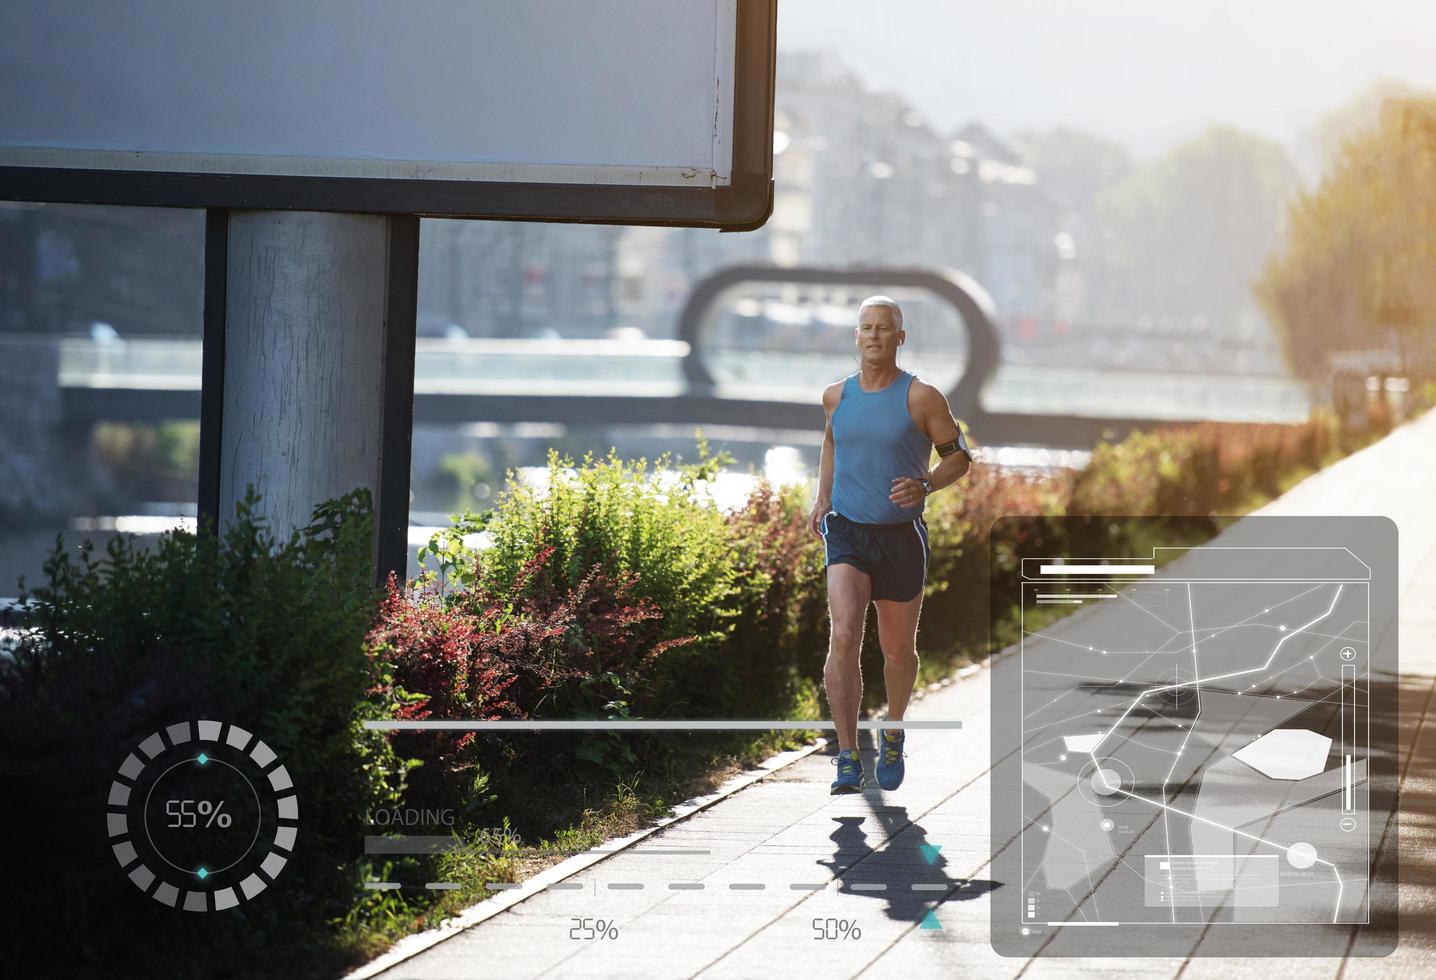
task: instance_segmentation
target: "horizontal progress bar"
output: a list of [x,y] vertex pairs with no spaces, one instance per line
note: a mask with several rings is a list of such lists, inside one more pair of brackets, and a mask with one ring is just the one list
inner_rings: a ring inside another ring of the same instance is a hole
[[[456,836],[415,835],[389,836],[365,835],[364,849],[366,854],[434,854],[468,849],[468,843]],[[601,849],[521,848],[525,856],[534,856],[551,854],[564,856],[615,854],[619,853],[693,856],[711,854],[705,849],[655,848],[632,848],[625,850]]]
[[1090,565],[1070,564],[1040,565],[1039,572],[1043,575],[1072,575],[1076,574],[1087,575],[1150,575],[1155,573],[1155,566],[1151,564],[1094,564]]
[[1065,592],[1056,594],[1042,593],[1037,593],[1036,598],[1041,599],[1070,598],[1093,599],[1108,599],[1120,597],[1117,593],[1106,593],[1090,594]]
[[[532,890],[587,891],[587,886],[581,882],[565,881],[529,888],[528,883],[490,882],[483,886],[486,890],[499,891]],[[829,886],[836,884],[841,893],[843,882],[835,880],[827,882],[789,884],[789,890],[814,892],[828,890]],[[706,891],[709,887],[708,883],[697,881],[675,881],[666,883],[669,891]],[[910,883],[909,887],[911,891],[944,892],[952,889],[953,883]],[[766,891],[769,887],[766,883],[752,882],[738,882],[728,884],[728,891]],[[623,890],[642,891],[648,889],[645,882],[609,882],[604,886],[609,890]],[[885,883],[855,883],[848,886],[850,892],[871,892],[886,891],[889,886]],[[364,882],[364,887],[371,890],[397,890],[407,886],[399,882]],[[463,887],[460,882],[426,882],[423,887],[428,890],[454,890]],[[1119,925],[1115,922],[1074,922],[1070,923],[1046,923],[1054,926],[1087,925]],[[903,884],[897,883],[892,886],[895,890],[901,890]],[[715,884],[714,889],[722,888]]]
[[[836,730],[833,721],[813,720],[798,720],[688,721],[680,720],[505,720],[372,720],[363,722],[363,728],[374,730],[511,730],[526,731],[549,730],[616,731],[727,730]],[[879,720],[857,721],[857,728],[868,730],[887,729],[960,729],[963,722],[956,720],[891,721]]]
[[1049,926],[1062,928],[1069,927],[1115,927],[1121,924],[1115,921],[1084,921],[1062,922],[1052,922],[1050,921],[1045,924]]

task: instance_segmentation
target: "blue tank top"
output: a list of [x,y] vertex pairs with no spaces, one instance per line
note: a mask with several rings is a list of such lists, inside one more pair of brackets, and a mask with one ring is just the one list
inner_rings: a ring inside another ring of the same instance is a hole
[[857,373],[844,380],[841,397],[831,419],[835,449],[832,509],[851,521],[868,524],[892,524],[910,522],[922,514],[925,499],[910,507],[900,507],[889,499],[893,479],[904,476],[920,480],[928,474],[932,443],[912,419],[908,407],[908,391],[915,376],[902,370],[896,380],[882,390],[867,392],[860,387]]

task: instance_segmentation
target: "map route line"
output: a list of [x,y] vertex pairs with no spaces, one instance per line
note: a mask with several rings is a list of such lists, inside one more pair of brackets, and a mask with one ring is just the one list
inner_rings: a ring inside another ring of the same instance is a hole
[[[1162,796],[1164,804],[1169,801],[1168,785],[1201,716],[1201,689],[1199,684],[1196,689],[1197,705],[1197,713],[1186,730],[1181,745],[1176,753],[1162,784]],[[1191,582],[1188,582],[1186,588],[1193,639],[1192,649],[1193,669],[1194,676],[1201,676],[1197,653],[1199,642],[1196,638],[1197,633],[1192,596]],[[1168,886],[1174,898],[1169,907],[1172,922],[1176,922],[1176,894],[1174,873],[1169,860],[1168,865]],[[1164,810],[1162,815],[1167,853],[1173,854],[1170,831],[1169,812]]]
[[[1094,650],[1092,646],[1068,640],[1038,631],[1027,631],[1026,635],[1039,637],[1054,642],[1074,647],[1086,651]],[[1146,653],[1150,651],[1126,650],[1117,650],[1115,654],[1129,654]],[[1182,635],[1180,631],[1174,631],[1172,638]],[[1163,642],[1170,642],[1170,638]]]
[[[1141,662],[1136,665],[1125,675],[1117,683],[1124,683],[1145,666],[1154,657],[1161,653],[1166,645],[1174,637],[1170,637],[1155,649]],[[1024,721],[1046,710],[1058,701],[1067,696],[1076,692],[1077,688],[1070,688],[1024,717]],[[1086,712],[1082,714],[1089,714],[1094,712]],[[1040,634],[1026,634],[1030,635],[1042,635]],[[1050,724],[1056,724],[1061,722],[1054,722]],[[1081,715],[1072,717],[1081,717]],[[1095,711],[1100,709],[1092,709]]]
[[[1030,733],[1045,729],[1094,714],[1100,713],[1111,705],[1105,705],[1102,707],[1096,708],[1073,715],[1036,725],[1030,728],[1024,728],[1022,734],[1026,735]],[[1130,680],[1131,675],[1145,665],[1145,661],[1127,674],[1120,678],[1106,682],[1110,685],[1115,687],[1123,684]],[[1069,690],[1028,715],[1030,717],[1039,713],[1061,698],[1069,694],[1074,693],[1074,690]],[[1089,675],[1070,675],[1053,672],[1036,670],[1027,670],[1026,672],[1037,674],[1043,674],[1056,676],[1081,677],[1085,677]],[[1051,739],[1046,740],[1027,747],[1040,746],[1063,736],[1058,735]],[[1310,703],[1316,704],[1329,699],[1332,695],[1328,695],[1314,700]],[[1228,693],[1235,694],[1240,693],[1245,694],[1245,692],[1231,691],[1227,691],[1217,688],[1219,693]],[[1246,696],[1257,697],[1269,697],[1272,696],[1260,693],[1255,693]],[[1327,677],[1323,674],[1320,679],[1331,681],[1333,679]],[[1149,660],[1160,651],[1154,651],[1147,659]],[[1302,661],[1292,666],[1297,666],[1308,661]],[[1320,674],[1320,670],[1317,666],[1317,673]],[[1291,692],[1294,694],[1298,692]]]
[[[1231,629],[1247,625],[1268,625],[1251,623],[1256,616],[1269,614],[1272,610],[1306,596],[1320,588],[1320,585],[1315,585],[1306,590],[1279,602],[1274,606],[1265,608],[1261,613],[1255,613],[1243,620],[1225,627],[1208,627],[1215,630],[1210,639],[1220,635]],[[1120,682],[1124,682],[1143,667],[1152,657],[1163,651],[1167,643],[1187,633],[1173,628],[1171,635],[1154,649],[1152,653],[1123,677]],[[1050,636],[1037,631],[1028,631],[1023,635],[1032,635],[1079,647],[1084,645]],[[1035,715],[1074,691],[1068,690],[1034,711],[1028,717]],[[1185,649],[1170,651],[1175,654],[1185,653]]]
[[1125,601],[1174,632],[1179,634],[1182,632],[1171,624],[1167,622],[1144,606],[1136,602],[1126,593],[1115,588],[1109,583],[1101,583],[1113,593]]
[[[1071,716],[1023,730],[1023,735],[1067,721],[1104,711],[1109,705],[1103,706]],[[1162,652],[1161,646],[1165,646],[1165,641],[1146,658],[1127,673],[1112,683],[1116,685],[1125,684],[1153,658]],[[1077,692],[1077,688],[1070,688],[1046,704],[1025,716],[1024,721],[1038,714],[1068,695]]]
[[[1078,791],[1075,782],[1055,798],[1050,800],[1039,810],[1029,818],[1022,828],[1018,835],[1019,837],[1023,834],[1029,831],[1031,827],[1041,824],[1043,817],[1052,813],[1057,805],[1073,793]],[[1042,864],[1038,864],[1028,876],[1023,885],[1023,892],[1027,891],[1031,886],[1037,875],[1043,872]],[[1157,716],[1142,719],[1141,724],[1137,731],[1139,732],[1149,724]],[[1156,818],[1154,817],[1152,822],[1147,825],[1137,837],[1149,830],[1154,823]],[[1133,735],[1129,735],[1125,738],[1132,739]],[[1083,901],[1089,896],[1084,894]],[[1182,788],[1186,789],[1186,782]],[[1135,837],[1132,843],[1135,844]],[[1187,777],[1189,782],[1191,777]],[[1065,892],[1069,889],[1063,889]]]
[[[1129,844],[1127,851],[1116,853],[1115,860],[1135,873],[1138,878],[1144,881],[1151,881],[1154,883],[1160,883],[1159,879],[1149,879],[1143,871],[1141,871],[1129,862],[1125,860],[1123,854],[1128,853],[1136,844],[1138,840],[1146,831],[1150,830],[1155,823],[1155,817],[1142,831],[1135,835]],[[1189,923],[1182,922],[1174,923],[1179,925],[1184,924],[1195,926],[1200,924],[1209,927],[1213,924],[1215,914],[1225,907],[1225,903],[1210,909],[1211,917],[1208,917],[1208,910],[1202,906],[1202,919],[1192,921]],[[1344,893],[1344,883],[1334,865],[1318,858],[1316,862],[1330,865],[1333,869],[1333,874],[1337,877],[1338,891],[1336,910],[1338,915],[1339,913],[1341,899]],[[1190,785],[1192,780],[1203,768],[1202,764],[1196,765],[1191,774],[1185,778],[1179,792],[1183,791]],[[1076,914],[1077,909],[1087,898],[1091,898],[1095,901],[1095,892],[1097,887],[1100,887],[1101,881],[1090,888],[1087,895],[1084,895],[1082,902],[1078,902],[1074,909],[1072,914]],[[1306,888],[1313,887],[1325,887],[1329,886],[1330,882],[1299,882],[1292,885]],[[1200,736],[1197,736],[1204,742],[1211,747],[1207,754],[1206,759],[1209,760],[1215,753],[1217,749],[1215,744]],[[1041,870],[1041,866],[1039,866],[1028,879],[1024,886],[1024,891],[1031,886],[1032,881]],[[1151,803],[1155,804],[1155,801],[1119,790],[1126,795],[1131,796],[1143,802]],[[1242,886],[1234,886],[1226,891],[1233,894],[1236,891],[1243,890]],[[1215,822],[1198,817],[1201,821],[1219,826],[1223,826]],[[1185,813],[1185,812],[1176,807],[1164,808],[1169,809],[1174,812]],[[1253,890],[1260,891],[1266,886],[1251,886]],[[1040,813],[1037,818],[1031,821],[1027,826],[1037,823],[1041,815]],[[1236,830],[1236,828],[1226,828],[1246,836],[1252,836]],[[1046,814],[1051,808],[1050,804],[1049,807],[1042,812]],[[1271,845],[1281,849],[1282,845],[1273,844]],[[1070,889],[1062,889],[1065,891],[1070,895]],[[1145,725],[1147,720],[1145,718],[1142,723]],[[1103,881],[1108,876],[1103,875]],[[1311,702],[1314,704],[1320,702]],[[1109,867],[1108,875],[1111,869]],[[1245,822],[1242,826],[1246,826]]]
[[[1307,635],[1334,640],[1358,641],[1366,642],[1359,637],[1329,634],[1312,631],[1308,631]],[[1275,629],[1279,627],[1269,623],[1247,623],[1235,625],[1245,625],[1252,628]],[[1348,624],[1346,628],[1357,625],[1369,625],[1366,620],[1358,619]]]
[[[1101,777],[1101,766],[1095,754],[1143,698],[1153,693],[1199,684],[1204,680],[1218,680],[1265,670],[1273,661],[1286,641],[1331,615],[1341,595],[1344,585],[1337,585],[1332,601],[1325,612],[1295,630],[1287,632],[1278,640],[1264,664],[1259,667],[1217,675],[1211,678],[1196,677],[1190,682],[1183,681],[1157,687],[1138,695],[1089,753],[1104,785],[1108,785],[1105,777]],[[1260,837],[1128,791],[1119,786],[1113,787],[1108,787],[1126,796],[1191,818],[1282,850],[1289,855],[1291,848]],[[1332,922],[1338,922],[1344,887],[1338,868],[1331,862],[1316,856],[1313,861],[1329,866],[1337,882],[1338,892]]]
[[[1338,640],[1366,643],[1366,640],[1309,632],[1304,635],[1328,637],[1324,643],[1304,660],[1300,660],[1269,676],[1267,680],[1274,680],[1289,671],[1306,664],[1310,664],[1314,666],[1316,657],[1328,650]],[[1319,668],[1315,668],[1319,674]]]
[[[1157,821],[1158,817],[1155,813],[1150,821],[1128,841],[1124,849],[1116,853],[1117,860],[1124,866],[1136,871],[1138,870],[1125,860],[1124,855],[1132,852],[1145,834],[1152,830]],[[1214,745],[1208,752],[1203,762],[1196,765],[1190,774],[1186,776],[1179,792],[1184,790],[1191,785],[1192,781],[1201,770],[1205,761],[1210,760],[1217,750]],[[1098,882],[1091,886],[1087,895],[1083,899],[1084,903],[1087,898],[1094,898],[1094,893],[1116,868],[1109,862],[1107,866],[1107,871]],[[1054,939],[1055,935],[1042,944],[1037,955]],[[1143,872],[1138,872],[1138,876],[1144,881],[1148,880]],[[1031,878],[1024,888],[1030,887]],[[1143,719],[1143,726],[1147,723],[1148,719]],[[1038,870],[1042,870],[1040,864]],[[1033,877],[1037,874],[1035,870]],[[1075,907],[1072,914],[1076,912]]]
[[[1032,827],[1041,824],[1043,817],[1052,813],[1061,801],[1077,791],[1077,786],[1075,782],[1067,787],[1058,797],[1048,800],[1044,806],[1031,815],[1014,839],[1029,831]],[[1037,876],[1043,872],[1042,864],[1038,864],[1026,879],[1023,885],[1023,892],[1028,890]],[[1150,719],[1143,719],[1142,724],[1144,728]]]
[[[1283,632],[1262,664],[1254,667],[1220,673],[1205,678],[1201,676],[1199,657],[1199,645],[1203,639],[1209,640],[1230,629],[1234,629],[1247,624],[1258,615],[1270,615],[1270,606],[1246,620],[1221,629],[1209,630],[1199,630],[1195,625],[1193,591],[1190,583],[1186,583],[1191,627],[1188,631],[1180,631],[1159,617],[1152,617],[1173,632],[1157,649],[1165,648],[1175,637],[1188,636],[1192,639],[1186,648],[1171,651],[1179,656],[1188,649],[1193,653],[1193,679],[1152,686],[1133,698],[1116,721],[1107,729],[1096,746],[1087,753],[1100,774],[1101,770],[1098,754],[1102,747],[1140,704],[1144,698],[1156,693],[1192,687],[1199,692],[1204,681],[1209,686],[1215,682],[1266,671],[1275,661],[1288,641],[1296,635],[1317,635],[1310,632],[1311,628],[1331,616],[1343,593],[1344,587],[1338,584],[1331,600],[1325,611],[1293,630]],[[1162,813],[1168,853],[1171,853],[1170,818],[1171,813],[1178,813],[1192,820],[1218,827],[1231,833],[1277,849],[1290,856],[1290,847],[1234,827],[1225,825],[1172,805],[1166,801],[1170,798],[1170,783],[1172,776],[1188,745],[1197,719],[1193,718],[1193,726],[1186,726],[1181,747],[1174,755],[1173,761],[1162,784],[1162,800],[1158,801],[1124,789],[1120,785],[1112,788],[1124,796],[1156,807]],[[1316,857],[1314,861],[1330,868],[1337,888],[1336,900],[1332,920],[1338,922],[1345,889],[1344,882],[1336,865],[1330,861]],[[1334,640],[1346,638],[1341,635],[1358,623],[1354,621],[1346,625],[1337,635],[1320,634],[1327,641],[1317,653],[1328,649]],[[1115,686],[1127,682],[1132,674],[1138,671],[1156,655],[1155,651],[1145,658],[1143,662],[1121,679],[1108,682]],[[1052,671],[1029,671],[1034,674],[1070,677],[1077,679],[1088,678],[1088,675],[1075,675]],[[1038,633],[1034,631],[1032,635],[1080,648],[1085,645]],[[1087,879],[1091,881],[1092,871],[1085,852],[1080,848],[1076,848],[1087,869]],[[1317,585],[1283,602],[1288,602],[1319,590],[1321,586]],[[1094,709],[1071,718],[1081,717],[1102,712],[1106,707]],[[1169,886],[1175,896],[1175,880],[1169,869]],[[1084,918],[1088,916],[1084,901],[1077,903]],[[1077,847],[1072,842],[1057,834],[1067,847]],[[1306,658],[1302,663],[1314,664],[1316,653]],[[1039,713],[1064,696],[1060,695],[1042,708]],[[1095,902],[1095,885],[1087,895]],[[1176,923],[1176,912],[1174,904],[1171,909],[1172,919]],[[1207,911],[1204,906],[1200,913],[1202,919],[1206,919]],[[1279,673],[1284,673],[1300,664],[1293,664]],[[1043,726],[1048,728],[1063,721],[1055,721]],[[1200,698],[1198,693],[1199,701],[1197,718],[1201,715]],[[1117,856],[1122,864],[1130,867],[1129,863]],[[1124,596],[1130,604],[1142,607]],[[1051,738],[1043,745],[1056,740]],[[1131,736],[1126,736],[1124,740],[1130,740]],[[1100,909],[1096,910],[1100,919]],[[1113,592],[1118,592],[1109,585]]]
[[[1059,833],[1054,829],[1049,829],[1048,834],[1061,840],[1080,855],[1087,870],[1085,877],[1090,882],[1094,872],[1084,850],[1069,839]],[[1100,906],[1096,900],[1096,891],[1094,886],[1086,897],[1090,897],[1098,920],[1103,919],[1100,910]],[[1070,887],[1064,889],[1073,900],[1075,908],[1080,911],[1084,901],[1078,901],[1071,893]],[[1084,918],[1090,918],[1084,913]],[[1099,868],[1108,863],[1104,862]]]
[[1135,697],[1121,717],[1113,724],[1089,753],[1096,764],[1096,752],[1144,697],[1154,693],[1190,686],[1194,683],[1205,681],[1219,680],[1265,670],[1276,657],[1284,643],[1294,636],[1302,634],[1306,628],[1320,621],[1330,615],[1341,594],[1343,586],[1338,585],[1331,604],[1324,613],[1300,627],[1283,635],[1277,642],[1265,663],[1261,666],[1214,676],[1210,678],[1195,678],[1191,681],[1181,681],[1152,688]]
[[1275,659],[1284,643],[1295,636],[1305,634],[1306,628],[1330,616],[1345,586],[1338,585],[1330,605],[1324,613],[1304,625],[1286,633],[1278,640],[1266,662],[1260,666],[1244,670],[1215,675],[1209,678],[1195,678],[1190,682],[1178,682],[1155,689],[1145,693],[1154,693],[1205,681],[1220,680],[1266,670]]
[[[1278,849],[1290,856],[1292,847],[1278,843],[1178,808],[1173,807],[1117,787],[1115,791],[1133,799],[1183,815],[1195,820],[1220,828]],[[1335,864],[1319,857],[1312,857],[1313,862],[1323,864],[1331,868],[1338,888],[1338,892],[1332,920],[1332,924],[1339,924],[1340,907],[1344,891],[1344,883]]]

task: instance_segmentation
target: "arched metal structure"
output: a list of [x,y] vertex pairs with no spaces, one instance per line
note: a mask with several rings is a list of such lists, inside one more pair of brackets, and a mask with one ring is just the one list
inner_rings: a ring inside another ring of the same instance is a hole
[[[953,413],[969,426],[975,439],[985,445],[1038,445],[1084,449],[1135,430],[1194,423],[1198,418],[1152,418],[1116,413],[1105,415],[987,410],[982,401],[983,388],[997,371],[1002,352],[992,301],[980,285],[961,272],[903,267],[862,267],[842,269],[745,265],[723,269],[697,284],[680,316],[678,330],[689,351],[681,362],[681,380],[638,383],[604,377],[599,365],[592,383],[517,379],[456,390],[435,389],[416,383],[413,420],[427,424],[553,422],[569,425],[640,425],[658,422],[732,425],[821,433],[820,388],[805,392],[775,377],[771,385],[731,384],[714,379],[706,360],[705,335],[723,297],[744,284],[761,283],[919,289],[940,297],[958,310],[968,336],[968,359],[963,374],[947,394]],[[199,384],[136,385],[133,379],[106,374],[61,385],[62,414],[65,424],[84,429],[101,418],[134,421],[194,417],[199,411]]]
[[845,269],[743,265],[722,269],[696,285],[680,315],[677,335],[690,346],[683,364],[684,376],[695,390],[711,388],[716,384],[705,359],[705,337],[720,301],[733,290],[754,283],[768,283],[835,286],[899,287],[925,290],[945,301],[958,311],[968,335],[968,356],[964,372],[947,396],[954,414],[966,418],[982,414],[980,392],[999,364],[1001,353],[994,306],[987,292],[972,278],[956,270],[931,270],[901,267],[854,267]]

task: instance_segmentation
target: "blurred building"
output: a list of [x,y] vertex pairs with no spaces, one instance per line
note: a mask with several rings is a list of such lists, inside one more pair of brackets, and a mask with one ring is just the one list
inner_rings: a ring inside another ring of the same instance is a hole
[[[693,284],[721,268],[738,263],[829,266],[876,265],[956,268],[973,276],[994,298],[1009,360],[1031,363],[1280,374],[1280,353],[1256,311],[1231,317],[1181,316],[1133,300],[1131,282],[1098,283],[1096,253],[1074,204],[1058,192],[1063,174],[1050,175],[1052,184],[1010,143],[975,121],[952,133],[939,130],[900,93],[870,90],[855,70],[827,52],[783,52],[778,59],[774,143],[775,200],[771,220],[756,233],[726,234],[710,230],[425,219],[421,231],[419,334],[426,337],[669,337]],[[95,323],[108,324],[120,336],[200,333],[203,217],[199,211],[42,205],[0,206],[0,330],[89,335]],[[770,289],[741,314],[747,336],[821,347],[850,309],[854,295],[797,287]],[[1389,109],[1421,123],[1430,120],[1429,105],[1402,103]]]
[[194,210],[0,202],[0,331],[32,334],[90,336],[95,324],[108,324],[106,331],[122,337],[153,336],[200,336],[202,329],[203,214]]
[[899,93],[869,91],[857,74],[833,55],[822,52],[783,53],[778,60],[774,145],[775,202],[771,221],[755,234],[726,235],[700,230],[626,229],[619,247],[620,317],[652,334],[667,335],[691,283],[724,266],[741,262],[834,266],[867,265],[949,267],[969,272],[990,291],[1006,322],[1058,316],[1060,266],[1072,248],[1063,245],[1061,210],[1014,150],[981,126],[971,125],[954,134],[941,133]]
[[419,292],[420,335],[441,336],[456,327],[471,337],[515,337],[534,336],[599,337],[616,326],[616,247],[621,229],[607,226],[434,219],[422,223]]

